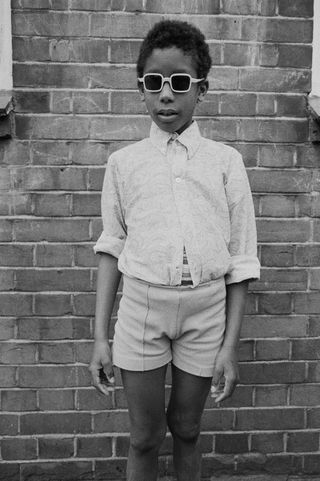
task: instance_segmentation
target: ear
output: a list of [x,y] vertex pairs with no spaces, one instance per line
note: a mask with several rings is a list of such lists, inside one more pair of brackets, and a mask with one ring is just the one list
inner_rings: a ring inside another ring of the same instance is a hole
[[209,87],[209,83],[208,80],[204,80],[206,81],[201,82],[199,86],[198,97],[198,101],[201,102],[204,98],[207,92]]
[[143,84],[142,82],[137,81],[137,84],[141,100],[143,101],[145,100],[145,96]]

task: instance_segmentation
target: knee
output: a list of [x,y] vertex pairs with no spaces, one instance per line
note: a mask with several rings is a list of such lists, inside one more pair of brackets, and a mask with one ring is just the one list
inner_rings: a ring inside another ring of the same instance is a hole
[[165,437],[166,433],[166,425],[157,429],[153,429],[135,430],[131,433],[130,440],[130,447],[135,451],[142,454],[152,451],[158,451]]
[[173,437],[177,437],[178,438],[185,442],[194,443],[198,440],[200,433],[200,422],[186,416],[185,417],[180,415],[177,416],[169,413],[167,417],[168,426]]

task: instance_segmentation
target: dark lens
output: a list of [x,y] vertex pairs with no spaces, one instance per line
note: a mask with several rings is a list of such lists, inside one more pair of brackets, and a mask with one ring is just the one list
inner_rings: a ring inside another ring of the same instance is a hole
[[161,89],[162,79],[161,75],[157,74],[146,74],[144,78],[145,83],[145,87],[147,90],[156,91]]
[[173,90],[178,91],[182,91],[180,92],[186,91],[189,89],[190,85],[190,77],[187,75],[181,74],[176,75],[172,76],[172,86]]

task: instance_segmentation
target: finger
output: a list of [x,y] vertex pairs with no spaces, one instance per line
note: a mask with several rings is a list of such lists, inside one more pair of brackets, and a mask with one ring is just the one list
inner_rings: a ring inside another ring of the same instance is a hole
[[115,386],[115,383],[114,374],[109,374],[109,378],[106,374],[104,369],[102,368],[100,369],[99,370],[99,383],[105,387],[108,391],[113,391]]
[[109,391],[105,385],[101,383],[99,375],[99,370],[98,370],[94,373],[93,371],[92,374],[92,383],[94,387],[98,390],[98,392],[104,395],[109,395]]
[[237,384],[237,378],[226,378],[225,385],[222,393],[218,395],[215,399],[216,404],[217,403],[221,402],[231,396]]
[[223,374],[223,371],[218,370],[214,370],[212,380],[212,384],[216,387],[218,387],[220,383],[221,378]]

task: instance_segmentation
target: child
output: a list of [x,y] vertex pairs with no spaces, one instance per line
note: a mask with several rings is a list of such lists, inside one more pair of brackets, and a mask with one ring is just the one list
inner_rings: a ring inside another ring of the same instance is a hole
[[[199,449],[200,421],[210,386],[216,393],[216,403],[230,396],[236,386],[238,375],[236,350],[245,302],[248,280],[259,277],[259,264],[256,254],[256,235],[253,206],[248,182],[240,154],[232,148],[201,137],[197,123],[192,118],[197,103],[203,100],[208,89],[207,75],[211,66],[209,51],[203,35],[197,28],[185,22],[165,20],[153,26],[142,44],[137,65],[139,91],[152,120],[150,137],[122,149],[111,155],[107,165],[102,196],[102,213],[104,229],[95,247],[100,256],[97,284],[95,343],[90,369],[94,386],[105,395],[114,384],[113,364],[120,368],[129,411],[131,437],[126,478],[131,481],[156,481],[158,453],[168,425],[173,437],[173,458],[178,481],[199,481],[201,457]],[[123,295],[120,303],[112,353],[109,344],[108,326],[121,274],[124,278]],[[172,362],[172,386],[169,404],[165,413],[165,379],[168,362]],[[222,376],[225,380],[223,391],[218,389]]]

